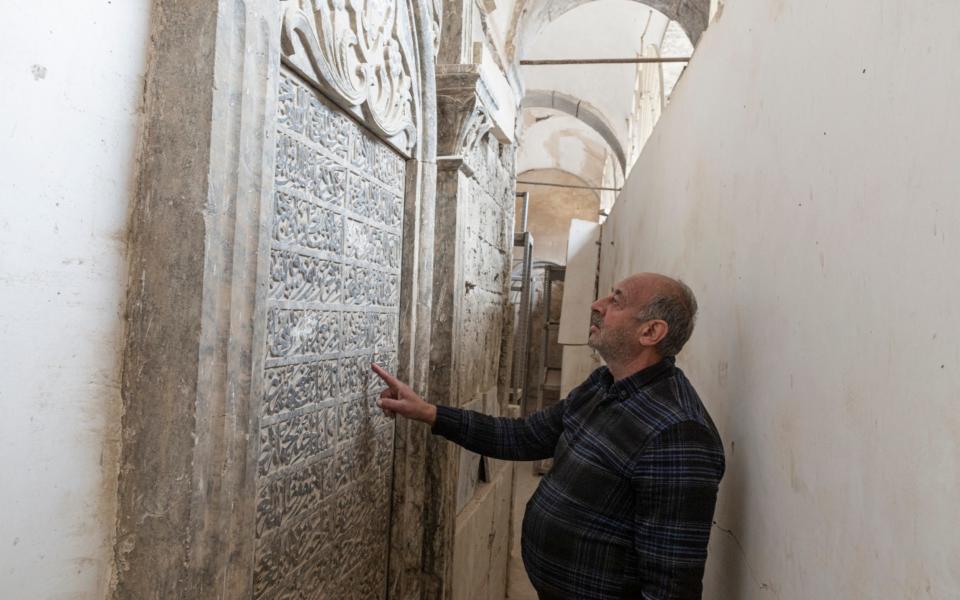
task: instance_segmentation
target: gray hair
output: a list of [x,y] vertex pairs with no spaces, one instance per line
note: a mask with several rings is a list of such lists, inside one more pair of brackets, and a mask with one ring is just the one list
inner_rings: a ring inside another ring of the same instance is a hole
[[691,289],[683,281],[676,280],[676,288],[668,293],[657,293],[637,315],[637,319],[642,322],[653,320],[662,320],[667,323],[668,331],[666,335],[656,346],[657,350],[665,357],[676,356],[689,339],[693,331],[698,307],[696,299]]

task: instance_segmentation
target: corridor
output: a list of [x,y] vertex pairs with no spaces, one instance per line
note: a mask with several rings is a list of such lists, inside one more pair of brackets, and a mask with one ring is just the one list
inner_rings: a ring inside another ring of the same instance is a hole
[[533,600],[536,596],[519,555],[522,512],[550,461],[498,461],[452,444],[419,421],[387,415],[376,405],[384,385],[369,369],[378,363],[435,406],[515,419],[555,406],[602,364],[591,335],[591,305],[633,273],[656,272],[681,279],[697,297],[696,326],[676,360],[717,427],[725,463],[710,530],[702,597],[710,600],[953,599],[960,588],[960,547],[951,525],[960,523],[960,421],[955,403],[960,387],[960,280],[952,268],[960,248],[959,92],[960,10],[956,1],[852,0],[822,4],[797,0],[249,0],[241,3],[169,0],[7,3],[0,10],[0,67],[6,90],[0,97],[0,321],[5,369],[0,397],[4,492],[0,525],[0,588],[17,599],[432,600]]

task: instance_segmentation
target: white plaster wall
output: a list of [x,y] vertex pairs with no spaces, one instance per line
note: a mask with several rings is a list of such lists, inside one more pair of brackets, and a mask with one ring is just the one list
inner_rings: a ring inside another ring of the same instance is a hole
[[103,1],[78,3],[49,1],[6,2],[0,5],[0,42],[0,138],[0,338],[0,361],[4,366],[0,380],[0,482],[0,597],[36,600],[105,598],[109,582],[115,512],[116,463],[119,428],[119,368],[125,276],[125,238],[132,183],[149,14],[148,0]]
[[842,2],[730,2],[706,34],[605,226],[601,286],[640,269],[682,276],[700,296],[701,312],[697,330],[680,360],[714,416],[726,443],[728,471],[722,484],[706,579],[706,598],[755,599],[858,598],[884,599],[955,598],[960,587],[960,284],[956,262],[960,251],[960,70],[948,66],[960,62],[960,4],[953,0],[849,0]]
[[510,34],[512,12],[514,8],[514,0],[485,0],[478,4],[478,12],[480,17],[484,22],[487,33],[487,39],[493,51],[497,53],[500,64],[509,65],[511,61],[511,55],[507,48]]
[[[602,186],[605,162],[610,148],[598,133],[579,119],[552,109],[523,109],[525,127],[520,138],[517,159],[517,173],[533,170],[556,169],[563,170],[580,178],[591,185]],[[565,225],[560,234],[566,234]]]

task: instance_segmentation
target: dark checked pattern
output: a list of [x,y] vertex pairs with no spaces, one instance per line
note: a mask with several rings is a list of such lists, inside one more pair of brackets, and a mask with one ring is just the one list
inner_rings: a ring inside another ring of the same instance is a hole
[[703,572],[718,486],[725,467],[722,443],[716,429],[689,380],[670,358],[616,383],[605,366],[597,370],[561,403],[523,419],[496,418],[455,408],[439,407],[434,432],[475,452],[500,459],[531,460],[553,457],[555,462],[527,505],[522,532],[522,557],[531,580],[542,599],[685,599],[701,597]]

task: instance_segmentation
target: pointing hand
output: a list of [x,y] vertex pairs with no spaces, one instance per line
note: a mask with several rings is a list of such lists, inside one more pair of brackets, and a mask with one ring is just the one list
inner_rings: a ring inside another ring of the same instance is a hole
[[387,386],[380,394],[377,404],[388,417],[398,414],[404,417],[424,422],[432,426],[436,419],[436,407],[428,403],[413,391],[410,387],[376,364],[371,364],[371,368]]

